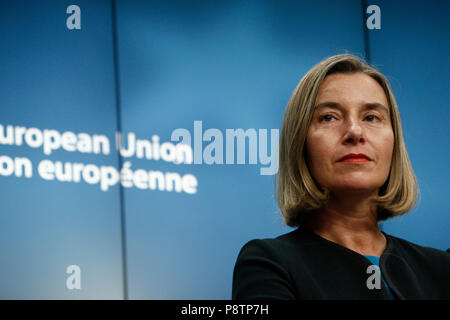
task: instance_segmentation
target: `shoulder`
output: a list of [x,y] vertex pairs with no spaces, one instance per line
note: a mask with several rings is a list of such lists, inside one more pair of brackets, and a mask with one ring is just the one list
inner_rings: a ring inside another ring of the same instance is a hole
[[392,241],[393,243],[394,250],[399,253],[403,256],[411,259],[415,261],[421,262],[437,266],[444,266],[450,269],[450,253],[445,251],[430,247],[424,246],[411,242],[407,240],[392,236],[388,234],[389,241]]
[[296,230],[275,238],[254,239],[248,242],[241,248],[234,268],[232,298],[235,299],[295,299],[296,295],[296,290],[293,283],[289,265],[295,251],[297,238]]
[[289,255],[290,252],[298,250],[299,245],[303,245],[306,243],[300,240],[301,236],[301,232],[297,229],[287,233],[279,236],[275,238],[268,238],[254,239],[246,243],[241,249],[238,256],[238,260],[243,256],[249,256],[247,255],[256,256],[264,256],[268,258],[281,258],[286,255]]

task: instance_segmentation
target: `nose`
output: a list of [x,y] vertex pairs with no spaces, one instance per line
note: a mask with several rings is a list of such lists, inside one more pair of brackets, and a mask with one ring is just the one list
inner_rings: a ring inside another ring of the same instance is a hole
[[345,144],[356,144],[365,142],[365,137],[363,128],[360,124],[358,119],[350,118],[346,121],[348,123],[347,124],[345,128],[344,141]]

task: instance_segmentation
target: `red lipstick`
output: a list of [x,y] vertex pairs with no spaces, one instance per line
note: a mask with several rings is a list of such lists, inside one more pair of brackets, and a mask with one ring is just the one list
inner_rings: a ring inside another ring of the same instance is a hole
[[339,159],[339,162],[356,163],[362,163],[371,161],[371,160],[367,155],[360,153],[361,154],[356,154],[350,153],[352,154],[348,154]]

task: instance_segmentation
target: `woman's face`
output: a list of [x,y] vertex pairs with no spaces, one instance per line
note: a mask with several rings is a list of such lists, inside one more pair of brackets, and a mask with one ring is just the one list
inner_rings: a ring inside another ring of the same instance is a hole
[[372,78],[362,73],[355,73],[351,74],[333,74],[326,77],[321,86],[316,100],[314,113],[307,133],[306,144],[307,160],[312,176],[321,187],[326,187],[331,193],[343,191],[364,191],[372,193],[377,191],[386,181],[389,173],[393,151],[394,137],[390,117],[389,105],[382,87]]

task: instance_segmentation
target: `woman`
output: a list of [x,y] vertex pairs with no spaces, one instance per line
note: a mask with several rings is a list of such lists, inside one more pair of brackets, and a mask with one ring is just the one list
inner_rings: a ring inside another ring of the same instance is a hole
[[280,140],[280,165],[277,190],[278,203],[286,224],[298,229],[274,239],[251,240],[241,249],[235,266],[233,278],[233,299],[450,299],[450,255],[444,251],[423,247],[381,232],[377,222],[406,213],[414,206],[419,188],[405,148],[400,118],[394,96],[385,78],[382,74],[353,55],[343,54],[325,59],[308,72],[299,83],[288,104],[283,121]]

